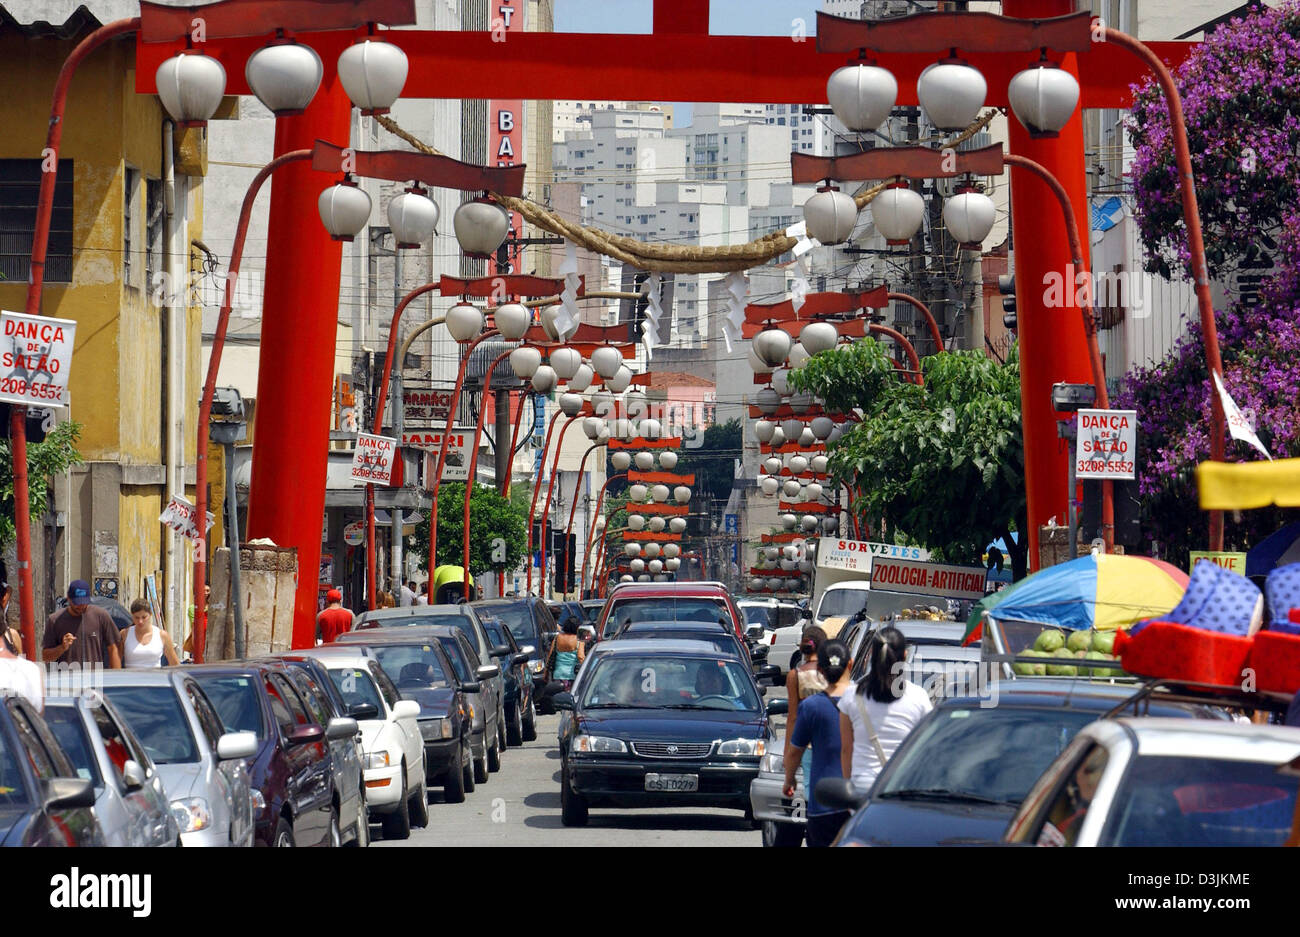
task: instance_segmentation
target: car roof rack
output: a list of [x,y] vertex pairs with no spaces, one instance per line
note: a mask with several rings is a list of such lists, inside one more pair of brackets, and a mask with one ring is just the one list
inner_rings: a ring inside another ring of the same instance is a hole
[[608,589],[607,597],[622,588],[633,588],[670,589],[674,587],[684,587],[715,586],[726,591],[728,586],[719,581],[682,581],[663,583],[648,583],[632,581],[634,582],[620,582],[612,584]]
[[1135,716],[1148,713],[1153,700],[1159,704],[1170,703],[1186,703],[1242,710],[1258,710],[1285,715],[1293,699],[1288,695],[1269,691],[1245,690],[1239,685],[1226,685],[1162,678],[1148,681],[1130,697],[1106,713],[1102,718],[1117,718],[1131,707]]

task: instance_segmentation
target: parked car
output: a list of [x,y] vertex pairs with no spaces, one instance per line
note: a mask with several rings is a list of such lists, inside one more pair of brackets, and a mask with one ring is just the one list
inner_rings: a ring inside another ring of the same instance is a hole
[[577,601],[563,601],[561,602],[549,602],[545,604],[556,624],[558,630],[562,630],[565,622],[570,619],[574,619],[580,626],[585,620],[581,603]]
[[1287,841],[1295,814],[1300,753],[1300,729],[1281,726],[1128,717],[1096,721],[1082,730],[1033,785],[1006,829],[1005,842],[1060,846],[1281,846]]
[[492,646],[491,657],[501,666],[504,679],[506,728],[508,743],[517,746],[537,738],[536,721],[537,712],[535,696],[539,680],[535,682],[529,665],[530,657],[519,645],[510,629],[500,620],[483,611],[480,617]]
[[613,637],[618,640],[627,639],[657,639],[702,640],[748,664],[757,677],[770,677],[774,671],[766,670],[766,649],[753,647],[749,642],[738,639],[730,628],[721,623],[714,624],[674,621],[659,622],[649,621],[639,621],[625,626]]
[[[331,758],[335,790],[339,800],[339,813],[346,824],[341,831],[344,846],[364,847],[369,845],[369,825],[364,778],[364,758],[363,737],[358,724],[353,735],[347,738],[338,737],[330,740]],[[334,718],[350,718],[347,705],[321,662],[309,657],[296,656],[291,652],[277,657],[289,664],[289,672],[300,695],[318,721],[325,726]]]
[[544,601],[537,597],[524,597],[487,600],[473,603],[475,608],[500,620],[510,629],[521,649],[530,648],[528,667],[535,680],[540,680],[545,670],[545,663],[551,644],[558,632],[558,625]]
[[4,690],[0,695],[0,844],[7,846],[95,846],[105,844],[104,833],[93,809],[96,799],[93,782],[80,776],[36,708],[23,696]]
[[579,603],[582,613],[584,624],[595,626],[604,607],[605,600],[601,599],[590,599],[584,600]]
[[[188,669],[211,700],[227,731],[252,732],[259,741],[258,751],[247,760],[256,807],[256,844],[263,846],[323,845],[336,847],[342,843],[342,807],[334,782],[330,740],[353,738],[359,727],[351,716],[319,722],[294,686],[287,664],[282,661],[204,663]],[[349,823],[355,823],[355,812],[349,815]]]
[[[944,700],[911,731],[868,792],[852,790],[847,806],[857,808],[840,833],[839,845],[952,845],[996,842],[1034,783],[1076,734],[1132,695],[1132,688],[1079,680],[1028,678],[1002,683],[994,706],[990,696],[973,695]],[[1222,714],[1204,707],[1153,703],[1151,712],[1201,727],[1213,727]],[[842,790],[852,788],[851,783],[839,781]]]
[[254,802],[246,760],[257,752],[259,743],[255,733],[226,731],[212,703],[187,668],[164,668],[147,670],[103,670],[104,691],[140,742],[161,776],[183,846],[252,846],[254,835]]
[[473,789],[471,736],[472,720],[466,697],[457,679],[453,666],[439,641],[422,633],[425,629],[404,630],[386,633],[367,647],[393,681],[404,699],[412,699],[420,704],[420,712],[417,721],[423,742],[426,779],[443,787],[445,799],[450,803],[459,803],[465,800],[467,775]]
[[88,689],[76,697],[50,697],[45,700],[44,715],[47,724],[71,762],[77,777],[89,779],[95,790],[94,812],[103,831],[105,845],[140,847],[175,846],[179,844],[179,831],[161,778],[153,763],[122,717],[98,691]]
[[671,621],[708,623],[727,622],[741,641],[746,639],[744,617],[724,585],[714,582],[673,582],[669,583],[620,583],[611,589],[597,629],[597,642],[609,639],[626,623],[640,621]]
[[750,817],[749,786],[772,739],[768,716],[749,668],[733,656],[719,652],[710,644],[694,641],[624,639],[611,642],[586,666],[576,694],[557,694],[557,708],[573,711],[561,741],[561,812],[564,825],[585,825],[590,807],[707,806],[741,809]]
[[[405,629],[400,632],[353,632],[340,644],[369,647],[392,639],[438,640],[452,667],[459,689],[464,694],[471,711],[471,730],[470,735],[472,758],[471,779],[465,790],[472,791],[476,784],[486,784],[489,774],[500,770],[501,744],[505,734],[503,711],[504,688],[499,666],[483,663],[475,648],[458,625],[440,625]],[[476,627],[481,628],[476,615]]]
[[[375,628],[418,627],[438,625],[454,625],[462,631],[481,662],[487,663],[492,660],[492,647],[475,606],[469,602],[453,605],[418,606],[377,610],[362,614],[362,625],[353,631]],[[504,677],[499,673],[491,678],[478,678],[485,686],[483,700],[489,709],[484,715],[487,724],[497,737],[488,754],[489,759],[495,766],[490,770],[498,771],[499,756],[508,746],[504,706],[505,688]],[[353,637],[345,640],[351,642],[364,639]]]
[[847,623],[839,637],[849,648],[854,664],[851,676],[855,681],[865,676],[869,654],[865,652],[867,643],[878,630],[887,627],[895,627],[903,634],[906,642],[906,679],[926,689],[933,702],[954,695],[963,695],[967,688],[978,685],[980,680],[981,652],[978,646],[961,646],[965,625],[961,622],[922,620],[900,620],[876,622],[868,618]]
[[427,821],[427,792],[422,741],[417,723],[420,707],[415,700],[404,700],[375,657],[363,647],[335,644],[302,650],[296,653],[321,661],[346,704],[348,714],[357,721],[363,738],[364,772],[367,805],[371,820],[379,819],[387,839],[406,839],[419,820]]

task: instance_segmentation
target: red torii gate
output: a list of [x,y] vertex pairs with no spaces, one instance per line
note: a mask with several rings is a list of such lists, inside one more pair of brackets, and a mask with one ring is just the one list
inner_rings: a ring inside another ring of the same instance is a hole
[[[813,37],[709,36],[709,5],[698,0],[654,0],[652,35],[511,33],[508,42],[495,42],[489,32],[389,30],[382,37],[404,48],[411,62],[405,98],[650,99],[713,102],[757,101],[795,104],[823,101],[828,74],[845,62],[844,54],[818,52]],[[254,456],[249,505],[249,535],[299,547],[299,572],[293,645],[310,646],[313,638],[329,423],[329,406],[342,249],[317,221],[316,199],[326,183],[305,164],[284,167],[272,186],[264,312],[259,373],[258,439]],[[1066,453],[1057,439],[1048,390],[1055,381],[1085,382],[1090,378],[1082,325],[1075,317],[1050,318],[1040,299],[1046,274],[1062,267],[1069,255],[1064,230],[1054,213],[1040,210],[1052,197],[1045,184],[1032,176],[1012,177],[1013,224],[1017,234],[1017,295],[1022,310],[1020,332],[1031,565],[1036,555],[1037,524],[1066,507]],[[302,115],[277,118],[274,155],[311,147],[317,139],[342,140],[349,134],[350,104],[334,72],[337,56],[355,37],[342,31],[298,34],[323,58],[324,76],[319,93]],[[1082,108],[1125,107],[1131,100],[1129,85],[1148,75],[1138,60],[1112,43],[1097,42],[1087,52],[1051,56],[1080,79]],[[1079,217],[1087,217],[1081,113],[1078,109],[1057,138],[1033,140],[1017,121],[1010,121],[1010,150],[1038,161],[1063,182]],[[1005,107],[1007,82],[1034,58],[1030,54],[964,50],[959,46],[965,60],[982,71],[988,82],[988,105]],[[202,47],[227,68],[227,94],[249,94],[241,66],[267,38],[213,40]],[[900,52],[875,56],[899,81],[898,105],[916,105],[915,80],[937,58],[934,54]],[[180,48],[182,43],[146,43],[137,38],[137,92],[153,94],[156,67]],[[1038,19],[1074,13],[1074,0],[1003,0],[1005,16]],[[1170,66],[1182,61],[1191,43],[1151,43],[1152,47]]]

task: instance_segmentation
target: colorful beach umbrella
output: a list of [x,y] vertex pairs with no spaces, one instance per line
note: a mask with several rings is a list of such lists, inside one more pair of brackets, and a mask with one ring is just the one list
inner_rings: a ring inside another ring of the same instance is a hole
[[1167,613],[1180,602],[1188,582],[1188,575],[1168,563],[1147,557],[1103,554],[1090,554],[1037,572],[1002,591],[988,596],[974,606],[968,619],[966,638],[971,639],[977,632],[984,611],[991,611],[998,620],[1030,622],[1073,630],[1112,630]]

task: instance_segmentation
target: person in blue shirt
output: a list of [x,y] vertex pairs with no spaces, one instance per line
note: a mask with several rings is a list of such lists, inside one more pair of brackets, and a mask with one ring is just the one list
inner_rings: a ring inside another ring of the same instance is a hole
[[830,846],[850,812],[833,810],[818,803],[812,794],[821,778],[842,778],[841,741],[838,703],[840,696],[853,691],[854,685],[850,677],[852,663],[845,643],[833,639],[823,643],[817,653],[817,665],[827,684],[827,689],[804,699],[799,706],[798,719],[791,730],[790,747],[784,760],[785,774],[784,794],[788,797],[794,796],[798,769],[805,749],[811,748],[810,787],[805,791],[806,809],[806,834],[808,847]]

